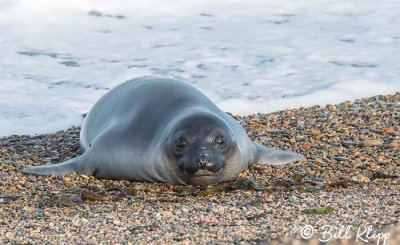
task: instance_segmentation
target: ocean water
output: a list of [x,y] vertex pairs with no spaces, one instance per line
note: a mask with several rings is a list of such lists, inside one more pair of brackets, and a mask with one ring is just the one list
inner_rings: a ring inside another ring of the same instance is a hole
[[336,103],[368,96],[393,93],[400,90],[400,0],[377,1],[373,0],[295,0],[291,1],[255,0],[186,1],[182,0],[111,1],[103,0],[82,1],[20,0],[0,0],[0,135],[49,133],[81,124],[83,114],[109,89],[131,78],[147,75],[183,79],[203,92],[224,110],[236,114],[268,113],[288,108]]

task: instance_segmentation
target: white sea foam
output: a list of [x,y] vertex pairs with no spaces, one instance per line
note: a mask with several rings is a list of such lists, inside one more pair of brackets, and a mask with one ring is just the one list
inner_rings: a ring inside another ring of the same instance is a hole
[[367,0],[347,1],[343,0],[255,1],[183,1],[177,0],[165,1],[157,0],[137,1],[121,0],[117,2],[102,0],[82,1],[78,0],[66,1],[37,0],[33,1],[3,0],[0,4],[0,135],[51,133],[74,125],[79,126],[82,120],[81,115],[89,110],[96,100],[110,88],[131,78],[146,75],[184,79],[202,91],[224,110],[237,114],[266,113],[288,108],[340,102],[346,100],[400,91],[400,1],[394,0],[378,1]]

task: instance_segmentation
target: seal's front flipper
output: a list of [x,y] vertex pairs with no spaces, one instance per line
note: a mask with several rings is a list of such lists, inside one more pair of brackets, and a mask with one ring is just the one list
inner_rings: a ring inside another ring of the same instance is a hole
[[258,143],[254,142],[252,143],[254,144],[256,151],[256,157],[255,162],[261,164],[278,165],[282,165],[301,160],[303,157],[303,155],[291,151],[285,150],[283,150],[275,148],[268,148]]
[[91,169],[81,167],[85,165],[83,161],[84,157],[82,155],[60,163],[47,165],[43,165],[31,167],[24,168],[22,171],[23,173],[32,174],[43,175],[47,175],[64,176],[71,173],[76,173],[86,175],[92,175],[94,171],[89,170]]

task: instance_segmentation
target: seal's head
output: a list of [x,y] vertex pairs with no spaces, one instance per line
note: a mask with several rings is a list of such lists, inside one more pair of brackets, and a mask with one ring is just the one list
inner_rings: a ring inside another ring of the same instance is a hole
[[176,164],[176,168],[180,177],[185,183],[193,185],[207,185],[227,180],[232,178],[232,170],[235,164],[233,157],[236,151],[236,141],[232,130],[226,122],[221,118],[213,114],[205,113],[193,113],[182,118],[175,126],[172,130],[168,138],[168,146],[166,150],[173,163]]

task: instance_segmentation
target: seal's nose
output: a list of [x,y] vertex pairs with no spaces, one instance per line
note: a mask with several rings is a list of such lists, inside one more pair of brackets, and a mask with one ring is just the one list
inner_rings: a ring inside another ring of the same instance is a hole
[[200,165],[201,166],[199,167],[204,169],[210,161],[210,155],[206,153],[201,153],[198,158],[198,161]]
[[200,169],[207,170],[213,172],[218,172],[223,166],[224,165],[220,163],[216,163],[212,161],[211,160],[211,155],[207,153],[201,153],[198,157],[198,161],[199,167]]

